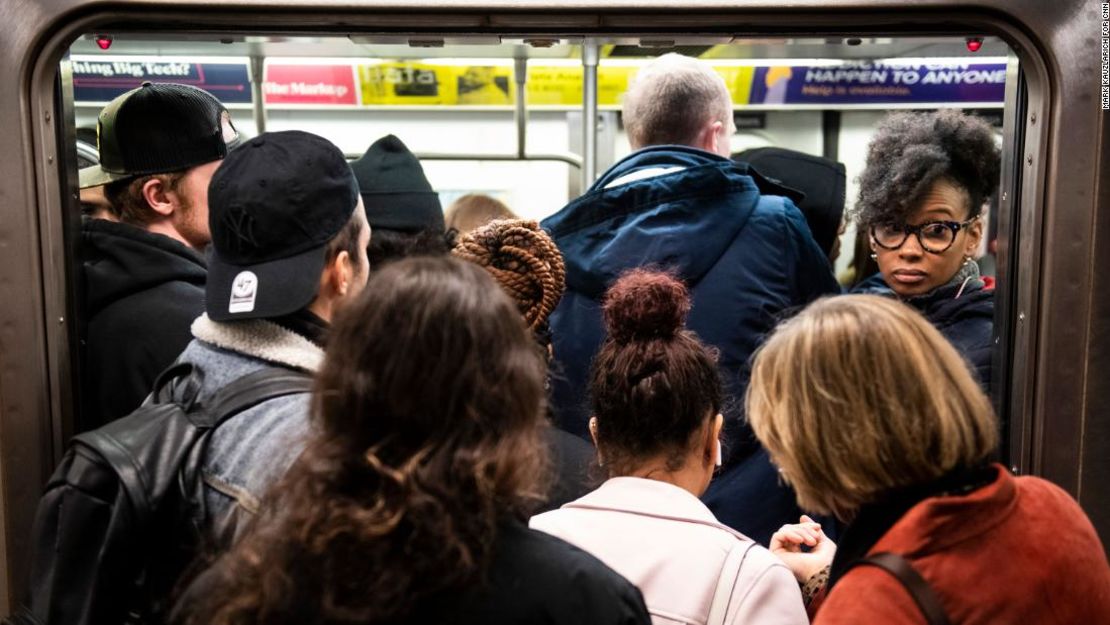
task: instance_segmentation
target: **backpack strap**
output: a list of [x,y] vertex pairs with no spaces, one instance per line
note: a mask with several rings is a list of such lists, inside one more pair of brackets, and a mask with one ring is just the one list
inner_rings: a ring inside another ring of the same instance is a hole
[[191,508],[186,514],[196,536],[204,536],[204,521],[207,517],[207,508],[204,497],[200,468],[207,453],[211,433],[222,423],[234,416],[267,401],[285,396],[312,392],[313,380],[309,374],[300,371],[274,367],[259,370],[238,378],[217,392],[197,411],[187,416],[202,433],[177,471],[178,488],[182,499]]
[[173,364],[159,374],[152,385],[151,397],[154,404],[163,404],[178,401],[186,412],[193,409],[202,386],[204,378],[204,371],[190,362],[179,362]]
[[931,587],[904,557],[895,553],[883,552],[871,555],[856,562],[851,566],[868,565],[879,567],[894,576],[908,592],[930,625],[951,625],[944,609],[937,596]]
[[731,548],[727,554],[718,577],[718,581],[712,599],[706,625],[725,625],[729,607],[738,576],[745,557],[752,544],[736,542]]
[[311,392],[313,384],[312,377],[307,373],[283,368],[271,367],[250,373],[235,380],[213,395],[194,418],[194,422],[200,427],[214,428],[233,416],[269,400],[288,395]]

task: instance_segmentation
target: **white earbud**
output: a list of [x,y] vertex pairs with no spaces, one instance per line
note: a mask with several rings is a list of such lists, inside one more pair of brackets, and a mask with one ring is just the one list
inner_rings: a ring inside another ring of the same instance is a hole
[[720,439],[717,439],[715,466],[720,467],[723,463],[723,458],[722,445]]

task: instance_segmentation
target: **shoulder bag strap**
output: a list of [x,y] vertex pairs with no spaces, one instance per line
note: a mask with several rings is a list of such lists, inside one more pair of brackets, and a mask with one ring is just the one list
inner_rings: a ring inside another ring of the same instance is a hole
[[937,596],[931,587],[904,557],[894,553],[884,552],[871,555],[857,562],[852,566],[867,565],[876,566],[886,571],[895,577],[907,590],[930,625],[950,625],[950,622]]
[[753,544],[736,542],[727,554],[719,574],[717,586],[714,592],[708,617],[706,621],[707,625],[725,625],[729,606],[741,566],[748,550]]

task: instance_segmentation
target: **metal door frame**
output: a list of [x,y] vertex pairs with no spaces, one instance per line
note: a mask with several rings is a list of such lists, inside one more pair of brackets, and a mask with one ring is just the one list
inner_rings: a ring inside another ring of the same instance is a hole
[[0,107],[15,143],[0,164],[0,196],[6,208],[0,224],[0,413],[0,559],[0,581],[10,592],[0,594],[0,614],[23,585],[29,524],[39,492],[57,456],[72,413],[72,313],[67,263],[73,254],[73,178],[62,174],[71,157],[60,153],[54,88],[58,64],[70,42],[79,34],[125,25],[144,30],[239,31],[300,34],[313,32],[572,34],[577,36],[706,32],[756,35],[982,33],[1003,36],[1019,56],[1028,84],[1027,116],[1013,120],[1024,133],[1023,168],[1017,202],[1010,209],[1021,236],[1002,251],[1001,266],[1015,253],[1021,270],[1011,277],[1013,294],[1001,323],[1012,338],[1013,366],[1008,406],[1027,420],[1031,438],[1018,469],[1048,477],[1078,497],[1105,538],[1110,536],[1110,484],[1094,478],[1110,456],[1110,375],[1110,312],[1108,248],[1110,221],[1095,201],[1110,198],[1110,173],[1098,168],[1110,159],[1107,117],[1097,110],[1097,50],[1090,47],[1096,30],[1098,5],[1084,0],[980,0],[971,3],[935,0],[847,0],[835,4],[802,0],[785,5],[755,0],[567,1],[554,8],[542,1],[235,0],[219,4],[204,0],[128,0],[112,3],[95,0],[17,0],[5,6],[9,33],[0,43],[0,81],[10,87],[0,95]]

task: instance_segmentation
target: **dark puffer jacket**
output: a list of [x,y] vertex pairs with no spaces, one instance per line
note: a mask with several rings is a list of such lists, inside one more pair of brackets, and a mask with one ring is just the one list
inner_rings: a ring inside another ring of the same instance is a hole
[[[750,356],[782,317],[818,297],[840,291],[826,257],[814,241],[803,216],[788,198],[760,193],[775,188],[744,165],[701,150],[677,146],[657,146],[638,151],[613,166],[584,195],[542,223],[564,254],[567,270],[567,292],[550,319],[554,346],[553,397],[556,424],[568,431],[587,438],[589,369],[604,336],[599,302],[608,286],[627,269],[649,266],[673,270],[690,286],[692,306],[687,325],[705,342],[719,349],[719,364],[727,396],[725,469],[705,497],[717,519],[762,542],[783,523],[797,521],[792,492],[776,487],[776,476],[743,419],[740,409],[748,381]],[[756,511],[767,512],[767,518],[750,523]],[[745,494],[759,495],[750,501]]]
[[190,325],[204,310],[206,263],[200,253],[171,238],[129,225],[91,218],[82,224],[81,248],[83,281],[82,307],[84,350],[82,377],[84,381],[80,428],[90,429],[127,414],[137,407],[149,393],[156,376],[174,361],[191,339]]
[[[970,364],[984,389],[989,391],[992,377],[994,298],[994,290],[979,278],[977,269],[959,274],[948,283],[927,294],[902,300],[923,314],[956,348]],[[866,293],[897,297],[887,285],[880,274],[875,274],[862,282],[853,289],[852,293]]]

